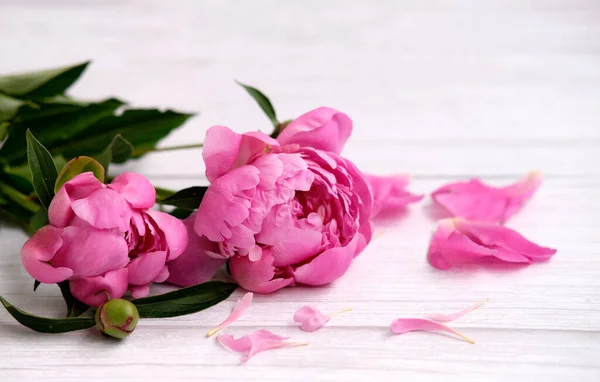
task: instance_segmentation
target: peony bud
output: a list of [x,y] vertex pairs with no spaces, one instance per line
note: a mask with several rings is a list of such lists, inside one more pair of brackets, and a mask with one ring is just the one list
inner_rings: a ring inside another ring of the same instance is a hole
[[139,319],[139,313],[135,305],[129,301],[121,299],[114,299],[108,301],[99,307],[96,312],[95,317],[96,324],[103,333],[112,337],[121,339],[127,337],[135,329]]

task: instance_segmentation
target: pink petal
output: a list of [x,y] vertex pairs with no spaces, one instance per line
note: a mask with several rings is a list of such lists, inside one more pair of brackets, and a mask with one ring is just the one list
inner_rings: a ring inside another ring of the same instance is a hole
[[373,195],[373,208],[371,218],[374,218],[383,211],[387,213],[400,210],[404,208],[409,204],[420,201],[425,195],[415,195],[406,190],[406,188],[410,182],[410,176],[406,175],[387,176],[364,175],[372,189]]
[[253,297],[253,293],[249,292],[244,295],[243,297],[238,300],[232,311],[228,317],[216,327],[212,329],[207,333],[207,337],[209,337],[236,321],[242,316],[243,316],[250,306]]
[[423,318],[400,318],[393,321],[390,329],[393,333],[402,334],[413,331],[442,331],[454,334],[460,337],[470,343],[474,343],[474,342],[455,330],[441,323]]
[[211,183],[231,170],[237,167],[245,165],[250,157],[263,152],[270,146],[279,146],[278,142],[263,133],[249,133],[242,135],[236,133],[224,126],[213,126],[207,132],[202,153],[206,169],[206,176]]
[[71,220],[74,214],[70,204],[76,200],[88,197],[93,192],[103,188],[102,183],[96,178],[92,172],[86,172],[76,176],[64,184],[55,195],[49,207],[48,215],[50,223],[56,227],[63,228],[67,226]]
[[150,181],[141,174],[130,172],[124,172],[116,177],[110,184],[109,187],[119,193],[124,199],[128,201],[133,208],[140,209],[146,209],[150,208],[155,204],[156,196],[156,190]]
[[555,249],[541,247],[529,241],[515,231],[505,227],[494,224],[468,221],[456,218],[441,220],[432,238],[428,252],[428,259],[431,265],[439,269],[445,270],[456,264],[473,262],[485,257],[492,257],[506,262],[527,263],[546,260],[556,253]]
[[164,233],[166,242],[169,249],[168,260],[173,260],[182,254],[185,250],[188,244],[188,233],[183,222],[169,214],[159,211],[149,210],[145,213],[150,216],[156,223],[160,230]]
[[145,253],[137,257],[128,264],[128,281],[130,285],[145,285],[154,281],[163,269],[165,264],[167,255],[166,251],[157,251],[153,252]]
[[359,240],[356,251],[354,257],[358,256],[363,251],[373,238],[373,234],[374,226],[372,222],[368,221],[360,226],[359,231]]
[[95,229],[91,227],[84,227],[70,226],[63,229],[62,237],[63,243],[51,260],[52,266],[70,268],[75,276],[93,277],[102,275],[107,272],[119,269],[125,267],[129,261],[128,252],[128,247],[123,235],[109,231]]
[[188,245],[184,252],[176,259],[168,262],[167,264],[170,274],[167,281],[180,286],[189,286],[203,283],[210,280],[218,269],[227,262],[225,257],[213,258],[209,253],[220,253],[218,244],[214,242],[209,241],[206,237],[197,235],[194,231],[193,228],[197,213],[195,212],[183,221],[188,233]]
[[278,136],[277,141],[282,145],[298,144],[302,147],[310,147],[339,154],[342,150],[345,143],[350,136],[352,131],[352,120],[345,114],[331,108],[325,107],[320,107],[304,114],[292,121]]
[[109,272],[102,276],[88,277],[76,276],[71,279],[70,286],[71,291],[74,297],[86,304],[92,306],[98,306],[106,301],[106,292],[111,299],[117,299],[123,296],[127,289],[127,269],[124,268]]
[[[214,181],[207,191],[198,209],[194,229],[198,235],[205,236],[211,241],[220,242],[233,237],[235,233],[231,228],[241,225],[249,215],[250,201],[244,195],[244,191],[254,189],[260,181],[258,168],[248,165],[233,170]],[[250,234],[253,246],[253,234]],[[242,240],[241,236],[233,238]],[[239,236],[243,232],[235,232]]]
[[306,264],[301,266],[294,270],[294,279],[299,283],[309,285],[324,285],[332,282],[343,276],[348,269],[356,252],[357,246],[359,242],[359,236],[357,233],[346,247],[336,247],[326,250],[311,261]]
[[310,306],[303,306],[296,312],[293,318],[295,322],[301,323],[301,330],[308,332],[312,332],[320,328],[327,323],[331,318],[322,314],[319,310],[314,307]]
[[106,229],[118,228],[122,232],[126,232],[130,226],[130,220],[132,216],[131,208],[123,197],[113,190],[107,188],[103,188],[96,191],[85,198],[74,201],[71,205],[75,214],[95,228]]
[[478,179],[473,179],[467,182],[459,182],[446,185],[438,189],[432,193],[433,200],[455,216],[478,221],[503,223],[509,218],[520,210],[526,201],[532,197],[541,182],[541,176],[539,172],[529,173],[525,178],[514,184],[503,187],[494,187],[484,184]]
[[435,313],[427,316],[424,318],[438,322],[449,322],[460,318],[476,309],[488,301],[488,298],[477,303],[458,312],[450,314],[439,314]]
[[144,285],[130,286],[132,297],[137,298],[143,298],[148,296],[149,294],[150,288],[150,284],[146,284]]
[[283,341],[289,338],[287,337],[283,337],[266,330],[259,330],[247,335],[236,339],[231,335],[227,334],[223,334],[217,337],[218,340],[221,345],[230,350],[238,353],[242,353],[241,362],[245,362],[253,356],[262,351],[284,347],[304,346],[308,343],[298,343]]
[[293,284],[294,280],[291,276],[285,275],[279,275],[283,277],[276,277],[276,269],[273,265],[274,258],[269,249],[263,249],[263,253],[261,259],[255,262],[251,261],[247,256],[235,256],[229,260],[229,269],[234,280],[243,288],[250,291],[260,293],[271,293],[282,288]]
[[62,235],[62,229],[48,225],[38,230],[23,246],[21,250],[21,260],[25,269],[32,277],[41,282],[46,283],[57,283],[66,280],[72,276],[73,272],[69,267],[55,267],[49,264],[49,263],[63,244]]

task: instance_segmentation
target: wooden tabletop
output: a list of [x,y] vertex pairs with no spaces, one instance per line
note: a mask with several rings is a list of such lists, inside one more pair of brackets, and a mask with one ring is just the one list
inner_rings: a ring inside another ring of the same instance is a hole
[[[410,208],[402,218],[377,225],[377,237],[341,280],[322,288],[288,288],[272,295],[256,296],[250,313],[226,331],[237,336],[262,328],[311,344],[307,347],[274,350],[257,355],[245,364],[204,334],[227,315],[242,291],[210,310],[174,319],[143,320],[132,336],[123,342],[108,341],[93,330],[57,335],[41,335],[21,326],[2,309],[0,313],[0,381],[272,381],[599,381],[600,371],[600,3],[594,0],[514,1],[282,1],[84,1],[0,0],[0,73],[50,67],[91,59],[95,60],[71,94],[92,99],[116,95],[138,106],[171,108],[200,113],[164,141],[162,146],[201,142],[207,128],[217,123],[241,132],[269,128],[269,121],[233,79],[255,85],[270,96],[281,118],[292,118],[323,104],[344,111],[355,121],[354,132],[343,154],[365,171],[378,174],[411,173],[414,179],[411,190],[425,194],[446,183],[475,176],[498,186],[513,182],[531,170],[543,170],[545,180],[532,201],[507,224],[539,244],[559,249],[552,261],[503,272],[479,267],[442,272],[426,263],[426,249],[436,223],[427,212],[429,198]],[[0,227],[0,294],[29,312],[59,317],[65,309],[57,287],[43,284],[34,295],[31,279],[20,264],[19,251],[27,236],[14,228]],[[123,168],[144,173],[157,185],[173,188],[207,184],[199,149],[152,154]],[[476,341],[475,346],[435,332],[391,336],[389,326],[394,318],[456,311],[486,297],[491,300],[481,308],[452,325]],[[337,317],[315,333],[301,332],[292,321],[293,313],[304,304],[313,304],[327,313],[350,306],[355,310]]]

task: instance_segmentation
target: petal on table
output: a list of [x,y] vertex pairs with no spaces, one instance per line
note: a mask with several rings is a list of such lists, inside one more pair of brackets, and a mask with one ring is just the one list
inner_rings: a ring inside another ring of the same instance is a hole
[[216,327],[212,329],[207,333],[207,337],[209,337],[236,321],[242,316],[243,316],[250,306],[253,297],[253,293],[249,292],[237,301],[237,302],[229,316],[222,322]]
[[413,331],[442,331],[454,334],[460,337],[466,341],[473,344],[473,341],[457,331],[441,323],[431,320],[423,318],[400,318],[393,321],[390,328],[393,333],[398,334],[402,334]]

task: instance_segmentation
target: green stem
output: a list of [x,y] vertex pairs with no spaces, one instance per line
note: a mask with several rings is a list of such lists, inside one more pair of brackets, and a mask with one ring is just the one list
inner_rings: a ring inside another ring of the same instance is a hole
[[17,190],[5,184],[0,183],[0,190],[4,196],[5,196],[9,199],[17,204],[24,209],[30,212],[34,213],[38,211],[40,207],[38,204],[30,200],[28,197]]
[[174,146],[159,148],[155,148],[149,151],[150,152],[163,152],[179,150],[186,149],[202,148],[204,143],[200,143],[198,144],[182,145]]

